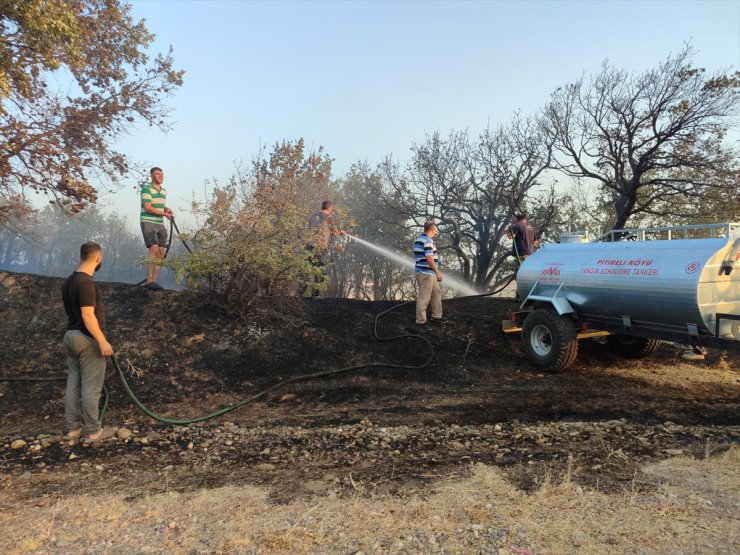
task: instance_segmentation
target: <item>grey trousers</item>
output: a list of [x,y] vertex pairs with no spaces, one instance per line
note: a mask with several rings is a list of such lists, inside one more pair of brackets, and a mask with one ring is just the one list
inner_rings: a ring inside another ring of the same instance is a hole
[[443,314],[442,311],[442,293],[439,283],[434,275],[416,272],[417,290],[416,313],[416,324],[425,324],[427,320],[427,308],[431,300],[432,318],[441,318]]
[[98,344],[94,339],[79,331],[71,330],[66,332],[63,341],[66,354],[68,369],[68,375],[65,396],[65,416],[67,429],[71,431],[82,428],[86,434],[95,434],[101,427],[99,417],[99,402],[105,376],[106,360],[101,354]]

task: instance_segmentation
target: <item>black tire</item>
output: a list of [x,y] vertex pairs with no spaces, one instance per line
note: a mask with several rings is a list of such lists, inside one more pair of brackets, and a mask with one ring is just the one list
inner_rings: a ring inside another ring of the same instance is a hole
[[634,336],[617,334],[613,334],[606,337],[607,344],[612,351],[617,354],[626,358],[638,359],[646,357],[653,353],[659,347],[660,340]]
[[524,349],[527,356],[538,368],[548,372],[558,372],[571,366],[577,357],[578,349],[578,341],[574,322],[567,316],[559,316],[551,309],[538,309],[528,315],[524,321],[523,332]]

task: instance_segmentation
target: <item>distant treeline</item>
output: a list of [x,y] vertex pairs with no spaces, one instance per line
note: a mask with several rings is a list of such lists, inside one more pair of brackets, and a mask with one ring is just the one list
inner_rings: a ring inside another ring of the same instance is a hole
[[[147,254],[141,236],[132,230],[126,218],[116,213],[104,214],[95,207],[73,216],[66,214],[57,206],[48,206],[31,217],[20,219],[0,228],[0,269],[10,271],[62,277],[71,273],[79,262],[79,246],[86,241],[95,241],[103,247],[104,253],[103,267],[96,275],[97,280],[130,283],[137,283],[146,276],[146,268],[140,264]],[[172,272],[165,269],[161,275],[160,283],[167,288],[179,288]],[[171,253],[179,252],[182,247],[179,243],[173,245]]]

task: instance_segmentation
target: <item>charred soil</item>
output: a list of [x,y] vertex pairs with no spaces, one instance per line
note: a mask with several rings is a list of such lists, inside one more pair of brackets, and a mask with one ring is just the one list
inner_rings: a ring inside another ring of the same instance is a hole
[[[508,298],[466,298],[444,301],[447,324],[432,324],[422,332],[435,348],[431,366],[420,370],[368,369],[288,386],[224,417],[193,426],[166,426],[152,421],[135,409],[111,368],[107,378],[112,401],[105,421],[133,432],[91,448],[58,440],[63,424],[63,383],[0,382],[0,478],[14,502],[76,494],[84,482],[87,493],[119,493],[131,499],[166,491],[190,492],[206,488],[253,485],[268,488],[272,501],[282,504],[328,487],[342,495],[357,492],[358,484],[373,485],[362,490],[404,497],[423,490],[432,480],[466,474],[475,462],[497,467],[512,485],[527,492],[538,488],[544,476],[566,472],[580,486],[606,492],[624,491],[644,465],[682,454],[697,457],[726,449],[740,438],[740,361],[715,350],[702,362],[686,364],[674,348],[664,345],[651,357],[636,361],[619,358],[598,341],[583,341],[576,365],[560,374],[544,374],[532,368],[522,353],[519,337],[505,336],[500,324],[517,305]],[[101,284],[108,315],[107,334],[143,403],[170,417],[192,417],[231,403],[288,377],[370,361],[417,364],[429,356],[426,343],[413,338],[381,343],[372,335],[374,317],[395,303],[326,299],[262,299],[246,321],[226,320],[180,293],[151,291],[124,284]],[[60,342],[66,325],[59,293],[60,279],[0,272],[0,376],[5,377],[65,375],[65,362]],[[411,304],[385,315],[378,324],[382,337],[416,332]],[[24,439],[26,447],[10,448],[15,439]],[[105,478],[89,480],[96,467]]]

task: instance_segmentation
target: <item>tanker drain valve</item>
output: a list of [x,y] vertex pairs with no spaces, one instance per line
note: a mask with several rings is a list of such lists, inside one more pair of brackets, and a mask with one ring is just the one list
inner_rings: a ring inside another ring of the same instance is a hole
[[732,273],[734,266],[735,261],[740,260],[740,238],[735,239],[728,255],[725,261],[723,261],[720,267],[720,275],[724,275],[728,276]]

